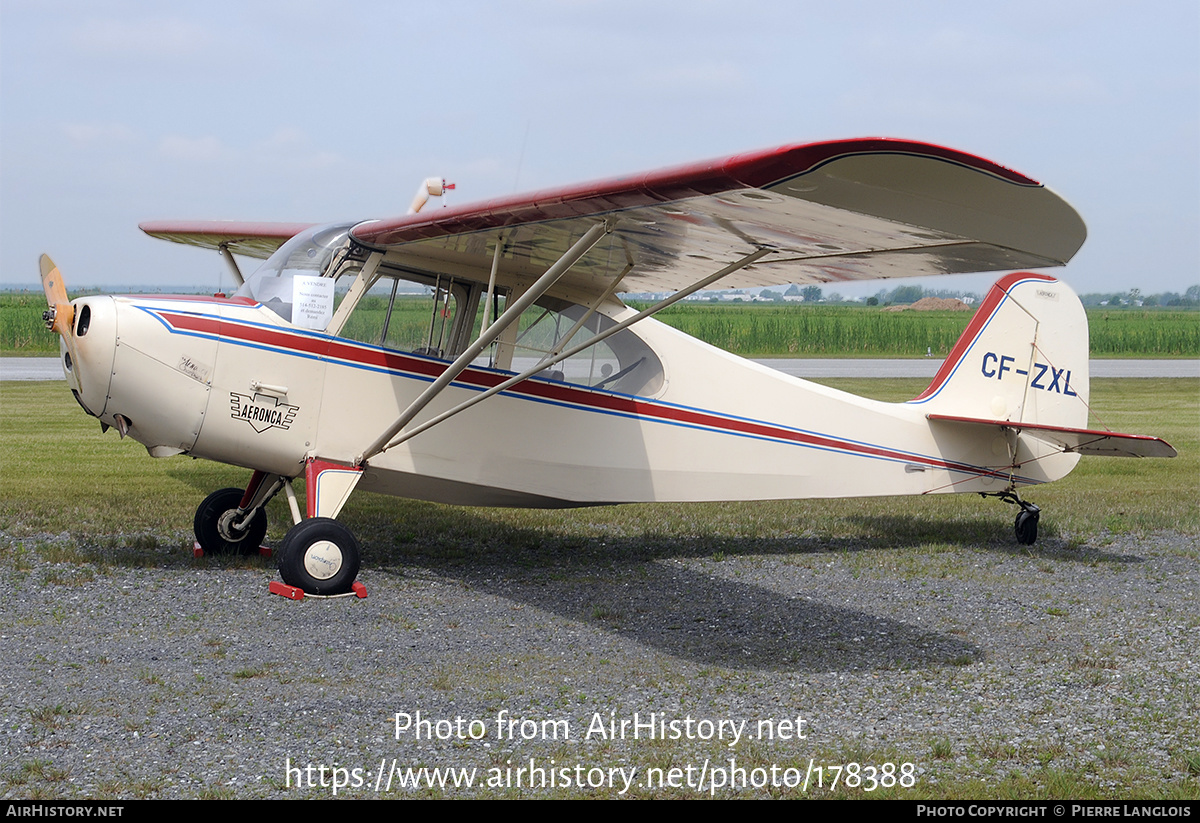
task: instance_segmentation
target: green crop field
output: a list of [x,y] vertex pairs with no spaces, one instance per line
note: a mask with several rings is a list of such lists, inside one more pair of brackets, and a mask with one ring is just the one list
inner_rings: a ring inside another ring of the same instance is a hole
[[[846,357],[921,357],[929,351],[944,358],[970,321],[973,312],[939,311],[935,312],[889,311],[873,307],[837,306],[733,306],[677,305],[659,313],[658,319],[704,341],[743,356]],[[1102,309],[1088,311],[1092,356],[1115,357],[1200,357],[1200,311]]]
[[58,336],[47,331],[41,315],[46,309],[45,297],[39,293],[18,294],[0,294],[0,355],[53,355],[58,353]]
[[[677,305],[658,314],[658,319],[706,342],[743,356],[840,357],[922,357],[928,352],[945,357],[971,318],[971,312],[891,312],[873,307],[840,306],[700,305]],[[1088,309],[1092,355],[1096,357],[1200,357],[1200,311],[1157,309]],[[57,351],[57,338],[46,331],[40,315],[46,308],[41,294],[0,294],[0,355],[54,355]],[[429,298],[400,296],[389,329],[389,341],[422,341],[431,328]],[[366,329],[380,329],[387,305],[386,297],[367,296],[347,324],[346,335],[362,340]]]

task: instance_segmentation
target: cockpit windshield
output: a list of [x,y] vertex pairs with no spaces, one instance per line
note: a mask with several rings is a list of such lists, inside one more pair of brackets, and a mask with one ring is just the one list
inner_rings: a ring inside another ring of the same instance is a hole
[[334,297],[331,264],[338,250],[344,247],[350,230],[356,223],[340,223],[314,227],[298,234],[279,247],[245,282],[237,291],[236,295],[252,298],[263,304],[284,319],[306,328],[324,330],[332,316]]

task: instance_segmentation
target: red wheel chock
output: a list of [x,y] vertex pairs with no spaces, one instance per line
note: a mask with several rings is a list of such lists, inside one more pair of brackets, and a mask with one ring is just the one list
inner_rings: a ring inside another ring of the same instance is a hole
[[[193,551],[193,557],[198,559],[206,556],[198,541],[194,541],[192,549]],[[269,559],[273,556],[273,550],[266,546],[260,546],[257,552],[259,556]]]
[[300,588],[288,585],[279,581],[271,581],[268,588],[270,593],[294,600],[302,600],[306,597],[304,591]]
[[307,597],[315,597],[321,599],[331,599],[353,595],[360,599],[366,599],[367,591],[364,585],[360,581],[356,581],[352,584],[350,592],[343,594],[326,596],[306,594],[302,589],[277,581],[270,581],[268,589],[270,593],[294,600],[303,600]]

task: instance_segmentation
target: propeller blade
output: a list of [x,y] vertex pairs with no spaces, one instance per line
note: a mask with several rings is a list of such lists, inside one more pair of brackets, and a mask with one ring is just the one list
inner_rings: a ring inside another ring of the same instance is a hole
[[47,300],[50,305],[68,302],[66,290],[57,266],[48,255],[42,254],[39,260],[40,274],[42,283]]
[[69,342],[74,318],[74,307],[70,304],[62,277],[57,267],[48,255],[42,254],[39,261],[40,276],[50,310],[44,315],[48,328],[57,333]]

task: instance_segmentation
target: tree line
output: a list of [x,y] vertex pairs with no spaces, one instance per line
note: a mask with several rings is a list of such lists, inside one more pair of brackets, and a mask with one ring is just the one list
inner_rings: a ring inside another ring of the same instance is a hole
[[[802,297],[804,302],[833,304],[851,302],[882,306],[911,304],[925,297],[945,298],[956,298],[972,304],[977,303],[981,297],[977,293],[943,289],[927,289],[917,285],[903,285],[890,290],[882,290],[864,300],[848,299],[836,291],[826,295],[821,287],[813,285],[800,286],[793,284],[785,290],[763,289],[758,295],[758,299],[779,302],[787,302],[785,298]],[[1137,287],[1127,291],[1104,293],[1100,292],[1081,294],[1080,299],[1084,306],[1200,308],[1200,284],[1190,286],[1184,293],[1170,292],[1143,294]]]

